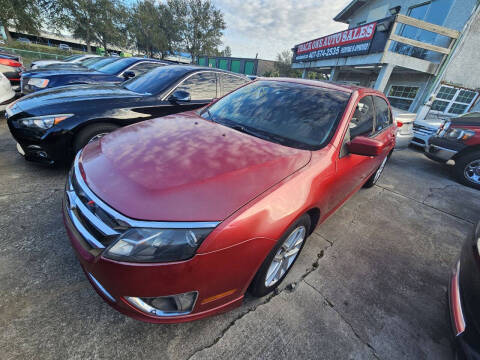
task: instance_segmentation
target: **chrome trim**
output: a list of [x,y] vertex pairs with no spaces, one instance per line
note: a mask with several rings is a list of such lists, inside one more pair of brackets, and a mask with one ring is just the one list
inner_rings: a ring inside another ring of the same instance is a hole
[[101,285],[91,273],[87,273],[89,277],[96,286],[107,298],[113,302],[116,302],[115,298]]
[[133,227],[153,228],[174,229],[191,229],[214,228],[220,224],[220,221],[214,222],[170,222],[148,221],[135,220],[127,217],[113,209],[105,203],[93,193],[84,181],[80,173],[78,162],[81,154],[81,150],[77,155],[74,162],[74,176],[79,185],[88,197],[95,202],[95,204],[108,214],[115,220],[125,222],[128,226]]
[[[198,291],[187,292],[190,293],[195,293],[195,299],[192,306],[191,310],[187,311],[172,311],[166,312],[158,309],[148,304],[139,297],[133,297],[125,296],[124,298],[133,306],[142,312],[153,316],[162,317],[168,317],[186,315],[191,313],[195,307],[196,303],[198,299]],[[177,296],[183,294],[174,294],[176,295],[162,296],[158,297],[172,297]]]

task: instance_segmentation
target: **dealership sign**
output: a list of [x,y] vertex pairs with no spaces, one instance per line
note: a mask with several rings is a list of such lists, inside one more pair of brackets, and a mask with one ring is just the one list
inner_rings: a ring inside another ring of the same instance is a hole
[[366,54],[369,52],[370,46],[375,33],[377,21],[354,28],[350,29],[313,40],[295,46],[294,62],[317,60],[335,57],[342,57]]

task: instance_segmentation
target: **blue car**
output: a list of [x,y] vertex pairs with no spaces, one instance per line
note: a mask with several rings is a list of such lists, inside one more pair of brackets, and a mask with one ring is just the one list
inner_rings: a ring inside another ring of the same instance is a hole
[[21,80],[21,90],[22,94],[27,94],[42,90],[61,86],[77,84],[113,84],[120,83],[128,79],[147,72],[157,67],[172,64],[171,62],[139,57],[120,58],[110,57],[97,62],[91,68],[85,69],[79,69],[51,70],[47,69],[41,70],[34,70],[22,73]]

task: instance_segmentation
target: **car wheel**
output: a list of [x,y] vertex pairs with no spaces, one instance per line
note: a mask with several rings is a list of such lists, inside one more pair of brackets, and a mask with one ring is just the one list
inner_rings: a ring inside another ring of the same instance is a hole
[[80,131],[76,136],[74,140],[74,149],[75,153],[77,152],[90,142],[96,141],[103,136],[117,129],[119,127],[112,124],[102,123],[100,124],[95,124],[88,126]]
[[480,189],[480,151],[476,151],[471,153],[466,154],[455,160],[454,172],[459,182],[465,185],[478,189]]
[[264,296],[273,291],[281,283],[292,267],[301,251],[309,234],[311,223],[310,217],[306,213],[291,225],[282,236],[266,258],[255,276],[250,286],[249,290],[252,295],[258,297]]
[[363,187],[366,188],[370,188],[374,186],[377,182],[381,176],[381,175],[390,156],[390,155],[391,154],[387,155],[375,173],[371,175],[371,176],[368,180],[364,185]]

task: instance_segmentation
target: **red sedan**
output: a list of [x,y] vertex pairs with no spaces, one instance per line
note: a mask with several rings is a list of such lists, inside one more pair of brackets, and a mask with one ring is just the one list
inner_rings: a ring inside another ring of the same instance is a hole
[[255,296],[262,296],[274,290],[290,270],[303,247],[309,234],[362,186],[370,187],[377,181],[394,147],[396,130],[388,102],[382,93],[370,89],[335,85],[323,82],[287,79],[261,80],[248,84],[200,110],[147,121],[123,128],[88,144],[77,156],[68,178],[64,203],[64,218],[69,237],[87,277],[104,300],[119,311],[140,320],[159,323],[190,321],[223,312],[241,304],[247,289]]

